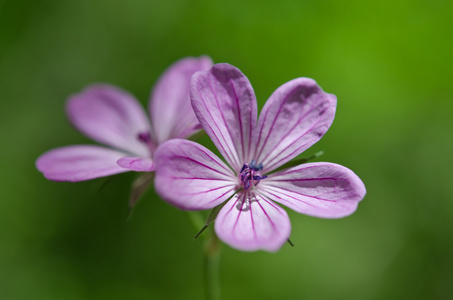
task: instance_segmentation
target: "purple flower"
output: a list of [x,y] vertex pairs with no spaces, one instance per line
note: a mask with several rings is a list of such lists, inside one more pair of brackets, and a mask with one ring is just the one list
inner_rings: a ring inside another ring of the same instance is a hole
[[220,239],[235,248],[246,251],[262,250],[277,251],[290,236],[291,226],[287,213],[275,201],[300,213],[321,218],[338,218],[353,214],[366,192],[364,184],[351,170],[337,164],[321,162],[303,164],[282,170],[276,170],[318,141],[326,132],[333,121],[336,107],[336,97],[323,91],[314,80],[307,78],[297,78],[282,85],[273,93],[263,108],[257,121],[257,105],[253,89],[247,78],[236,68],[228,64],[216,64],[210,70],[193,74],[191,85],[191,97],[192,105],[201,125],[210,137],[228,165],[206,148],[192,141],[176,139],[162,144],[156,152],[156,188],[159,194],[170,203],[182,209],[189,210],[211,209],[225,202],[215,221],[215,230]]
[[113,86],[102,84],[93,85],[88,87],[80,93],[70,97],[67,103],[67,115],[74,126],[84,134],[96,141],[107,145],[113,148],[91,145],[77,145],[64,147],[51,150],[41,155],[36,162],[37,169],[42,172],[47,179],[58,181],[70,181],[74,182],[87,180],[128,171],[139,171],[148,172],[154,170],[153,154],[158,145],[169,139],[176,138],[186,138],[198,130],[200,126],[190,105],[189,97],[190,79],[193,73],[208,69],[212,64],[211,59],[207,57],[181,59],[172,65],[161,77],[155,87],[149,102],[150,122],[139,102],[130,94]]

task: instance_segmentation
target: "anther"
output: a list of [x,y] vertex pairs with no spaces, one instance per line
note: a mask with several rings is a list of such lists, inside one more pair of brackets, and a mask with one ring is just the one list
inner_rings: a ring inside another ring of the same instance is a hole
[[261,175],[261,171],[263,170],[263,165],[262,163],[258,164],[257,165],[256,160],[252,160],[250,164],[244,163],[243,167],[241,169],[239,176],[240,179],[243,184],[244,189],[249,189],[253,184],[253,186],[257,186],[260,181],[261,180],[267,178],[267,176],[265,175]]

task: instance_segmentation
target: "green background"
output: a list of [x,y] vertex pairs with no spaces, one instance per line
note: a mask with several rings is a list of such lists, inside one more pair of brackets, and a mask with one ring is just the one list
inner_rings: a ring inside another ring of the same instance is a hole
[[215,62],[228,62],[240,68],[252,82],[261,108],[272,91],[287,81],[300,76],[313,77],[325,90],[338,96],[337,115],[332,127],[322,140],[306,152],[306,157],[324,149],[325,155],[319,160],[339,163],[353,169],[365,182],[367,195],[354,215],[343,219],[327,220],[304,216],[288,210],[292,223],[293,248],[286,243],[278,253],[257,252],[244,253],[223,244],[220,271],[223,299],[450,299],[453,295],[453,158],[453,25],[453,6],[451,1],[289,1],[207,0],[203,1],[89,0],[0,0],[0,136],[1,140],[0,197],[0,299],[203,299],[202,262],[202,242],[193,238],[194,232],[184,213],[161,201],[151,188],[137,206],[130,221],[127,210],[129,187],[136,174],[128,173],[81,183],[48,182],[35,168],[34,160],[50,148],[73,144],[94,143],[71,127],[64,114],[65,98],[94,82],[108,82],[129,90],[146,106],[151,88],[165,68],[181,57],[209,54]]

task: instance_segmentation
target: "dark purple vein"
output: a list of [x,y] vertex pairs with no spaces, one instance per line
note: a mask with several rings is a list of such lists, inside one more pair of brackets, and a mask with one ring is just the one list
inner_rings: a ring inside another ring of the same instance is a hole
[[[304,118],[314,110],[317,108],[315,107],[310,107],[310,109],[304,114],[300,117],[299,117],[297,121],[286,133],[282,135],[280,140],[276,143],[274,144],[278,145],[295,129],[298,127]],[[305,131],[304,134],[301,135],[290,144],[291,145],[297,141],[304,135],[311,130],[314,126],[315,125],[312,125],[309,130]],[[267,154],[263,159],[262,157],[261,161],[265,161],[269,156],[277,147],[275,147],[270,151],[269,150]],[[316,125],[319,122],[315,122]]]
[[[232,155],[233,158],[234,156],[234,162],[232,159],[231,163],[234,164],[233,167],[234,169],[238,169],[240,164],[239,160],[238,156],[237,158],[238,152],[237,147],[232,135],[229,127],[226,122],[224,115],[221,108],[220,107],[220,103],[216,93],[214,92],[213,92],[215,100],[216,100],[217,107],[218,109],[224,125],[227,131],[235,151],[235,153],[233,151],[230,147],[231,146],[227,145]],[[211,89],[211,90],[215,91],[214,90],[209,80],[209,85]],[[224,139],[226,143],[226,138],[224,138]]]
[[[282,100],[280,104],[277,112],[275,115],[268,133],[267,134],[266,138],[257,154],[255,158],[260,160],[261,161],[263,160],[258,157],[260,157],[269,138],[273,130],[273,128],[277,119],[278,115],[281,113],[283,105],[284,105],[287,100],[295,91],[296,90],[293,90]],[[261,137],[261,134],[265,123],[264,122],[266,120],[263,120],[263,123],[261,125],[259,137]],[[257,144],[258,146],[260,142],[260,139]],[[269,111],[269,108],[266,112],[266,117],[267,115],[267,111]]]
[[[235,102],[237,109],[237,117],[239,124],[241,139],[241,148],[242,152],[239,158],[241,160],[241,159],[244,160],[246,151],[244,148],[244,138],[242,124],[241,115],[241,111],[239,103],[239,99],[235,90],[234,85],[231,79],[229,81],[234,94]],[[239,164],[243,163],[246,161],[239,161]]]
[[217,190],[226,188],[232,186],[232,184],[228,184],[230,185],[226,185],[214,188],[207,190],[191,193],[177,193],[180,195],[196,195],[209,193]]
[[[330,200],[314,196],[303,194],[299,192],[292,191],[282,187],[278,187],[270,186],[267,188],[269,188],[276,193],[280,193],[281,194],[289,197],[301,202],[305,203],[309,205],[314,206],[313,204],[309,204],[309,203],[281,191],[292,193],[303,196],[304,197],[311,198],[322,201],[337,203],[337,200]],[[282,198],[281,198],[276,194],[270,192],[269,189],[265,189],[264,191],[270,193],[283,200],[288,202],[288,201]],[[279,189],[280,190],[276,190],[275,188]]]
[[228,177],[229,177],[230,174],[226,174],[217,169],[211,167],[196,160],[186,156],[175,155],[174,157],[184,159],[191,161],[191,162],[202,166],[210,170],[225,176]]
[[[204,105],[206,110],[210,117],[212,121],[216,126],[224,142],[224,143],[222,143],[210,125],[209,126],[215,137],[220,145],[220,146],[225,154],[229,159],[231,163],[236,162],[233,158],[233,152],[230,148],[228,143],[227,143],[225,138],[223,135],[222,131],[216,121],[212,115],[210,110],[208,108],[204,99],[201,95],[199,88],[198,87],[198,91],[200,95],[200,97]],[[210,81],[209,84],[211,91],[216,99],[217,100],[216,96],[212,88]],[[223,144],[225,144],[229,150],[229,154],[223,146]],[[207,122],[206,119],[205,122]]]

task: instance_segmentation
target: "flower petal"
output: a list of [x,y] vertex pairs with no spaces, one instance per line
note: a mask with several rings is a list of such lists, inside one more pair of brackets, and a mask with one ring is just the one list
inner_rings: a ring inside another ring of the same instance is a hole
[[193,76],[191,86],[191,95],[192,105],[202,127],[210,137],[223,156],[237,173],[245,162],[249,163],[252,158],[250,155],[254,149],[255,144],[252,139],[252,129],[256,126],[257,112],[257,107],[255,95],[252,87],[246,76],[238,69],[228,64],[215,64],[209,71],[197,73]]
[[126,154],[114,150],[98,146],[86,145],[77,145],[58,148],[51,150],[41,155],[36,162],[37,169],[42,172],[47,179],[58,181],[68,181],[75,182],[88,180],[128,171],[127,169],[122,168],[116,164],[116,161]]
[[121,157],[117,162],[117,163],[120,167],[128,169],[139,172],[149,172],[154,170],[154,164],[153,160],[149,158],[133,157]]
[[234,248],[245,251],[267,250],[272,252],[276,251],[286,242],[290,235],[291,227],[289,219],[286,212],[276,204],[263,197],[258,195],[250,201],[245,200],[252,195],[248,192],[243,192],[236,198],[230,200],[220,211],[215,222],[215,230],[220,239]]
[[156,169],[155,188],[162,198],[172,204],[182,209],[191,210],[199,210],[212,208],[222,203],[234,194],[234,188],[237,183],[237,179],[231,169],[214,154],[209,150],[201,145],[191,141],[178,139],[174,139],[166,142],[159,146],[155,153],[155,164]]
[[358,203],[362,200],[366,193],[365,186],[358,176],[351,170],[338,164],[321,162],[317,163],[307,163],[272,174],[267,178],[260,182],[259,190],[261,194],[268,198],[278,202],[300,213],[321,218],[339,218],[347,216],[351,214],[356,210]]
[[212,66],[212,60],[206,56],[202,56],[199,58],[185,58],[178,61],[168,68],[160,78],[154,88],[150,102],[150,112],[156,143],[159,144],[171,138],[186,138],[201,128],[191,106],[189,93],[191,76],[196,72],[207,70]]
[[258,129],[255,133],[257,136],[257,142],[255,159],[264,165],[264,173],[271,171],[279,167],[304,151],[319,140],[326,132],[332,123],[335,115],[336,105],[336,96],[331,94],[326,93],[318,86],[314,80],[307,78],[297,78],[286,83],[279,87],[271,96],[263,108],[258,123]]
[[134,97],[128,93],[115,87],[103,84],[99,84],[88,87],[80,93],[75,95],[70,98],[67,104],[67,113],[74,126],[86,135],[97,141],[111,146],[115,148],[126,150],[132,154],[145,157],[150,155],[149,150],[147,145],[139,140],[138,135],[141,133],[146,133],[150,131],[150,127],[144,110]]

